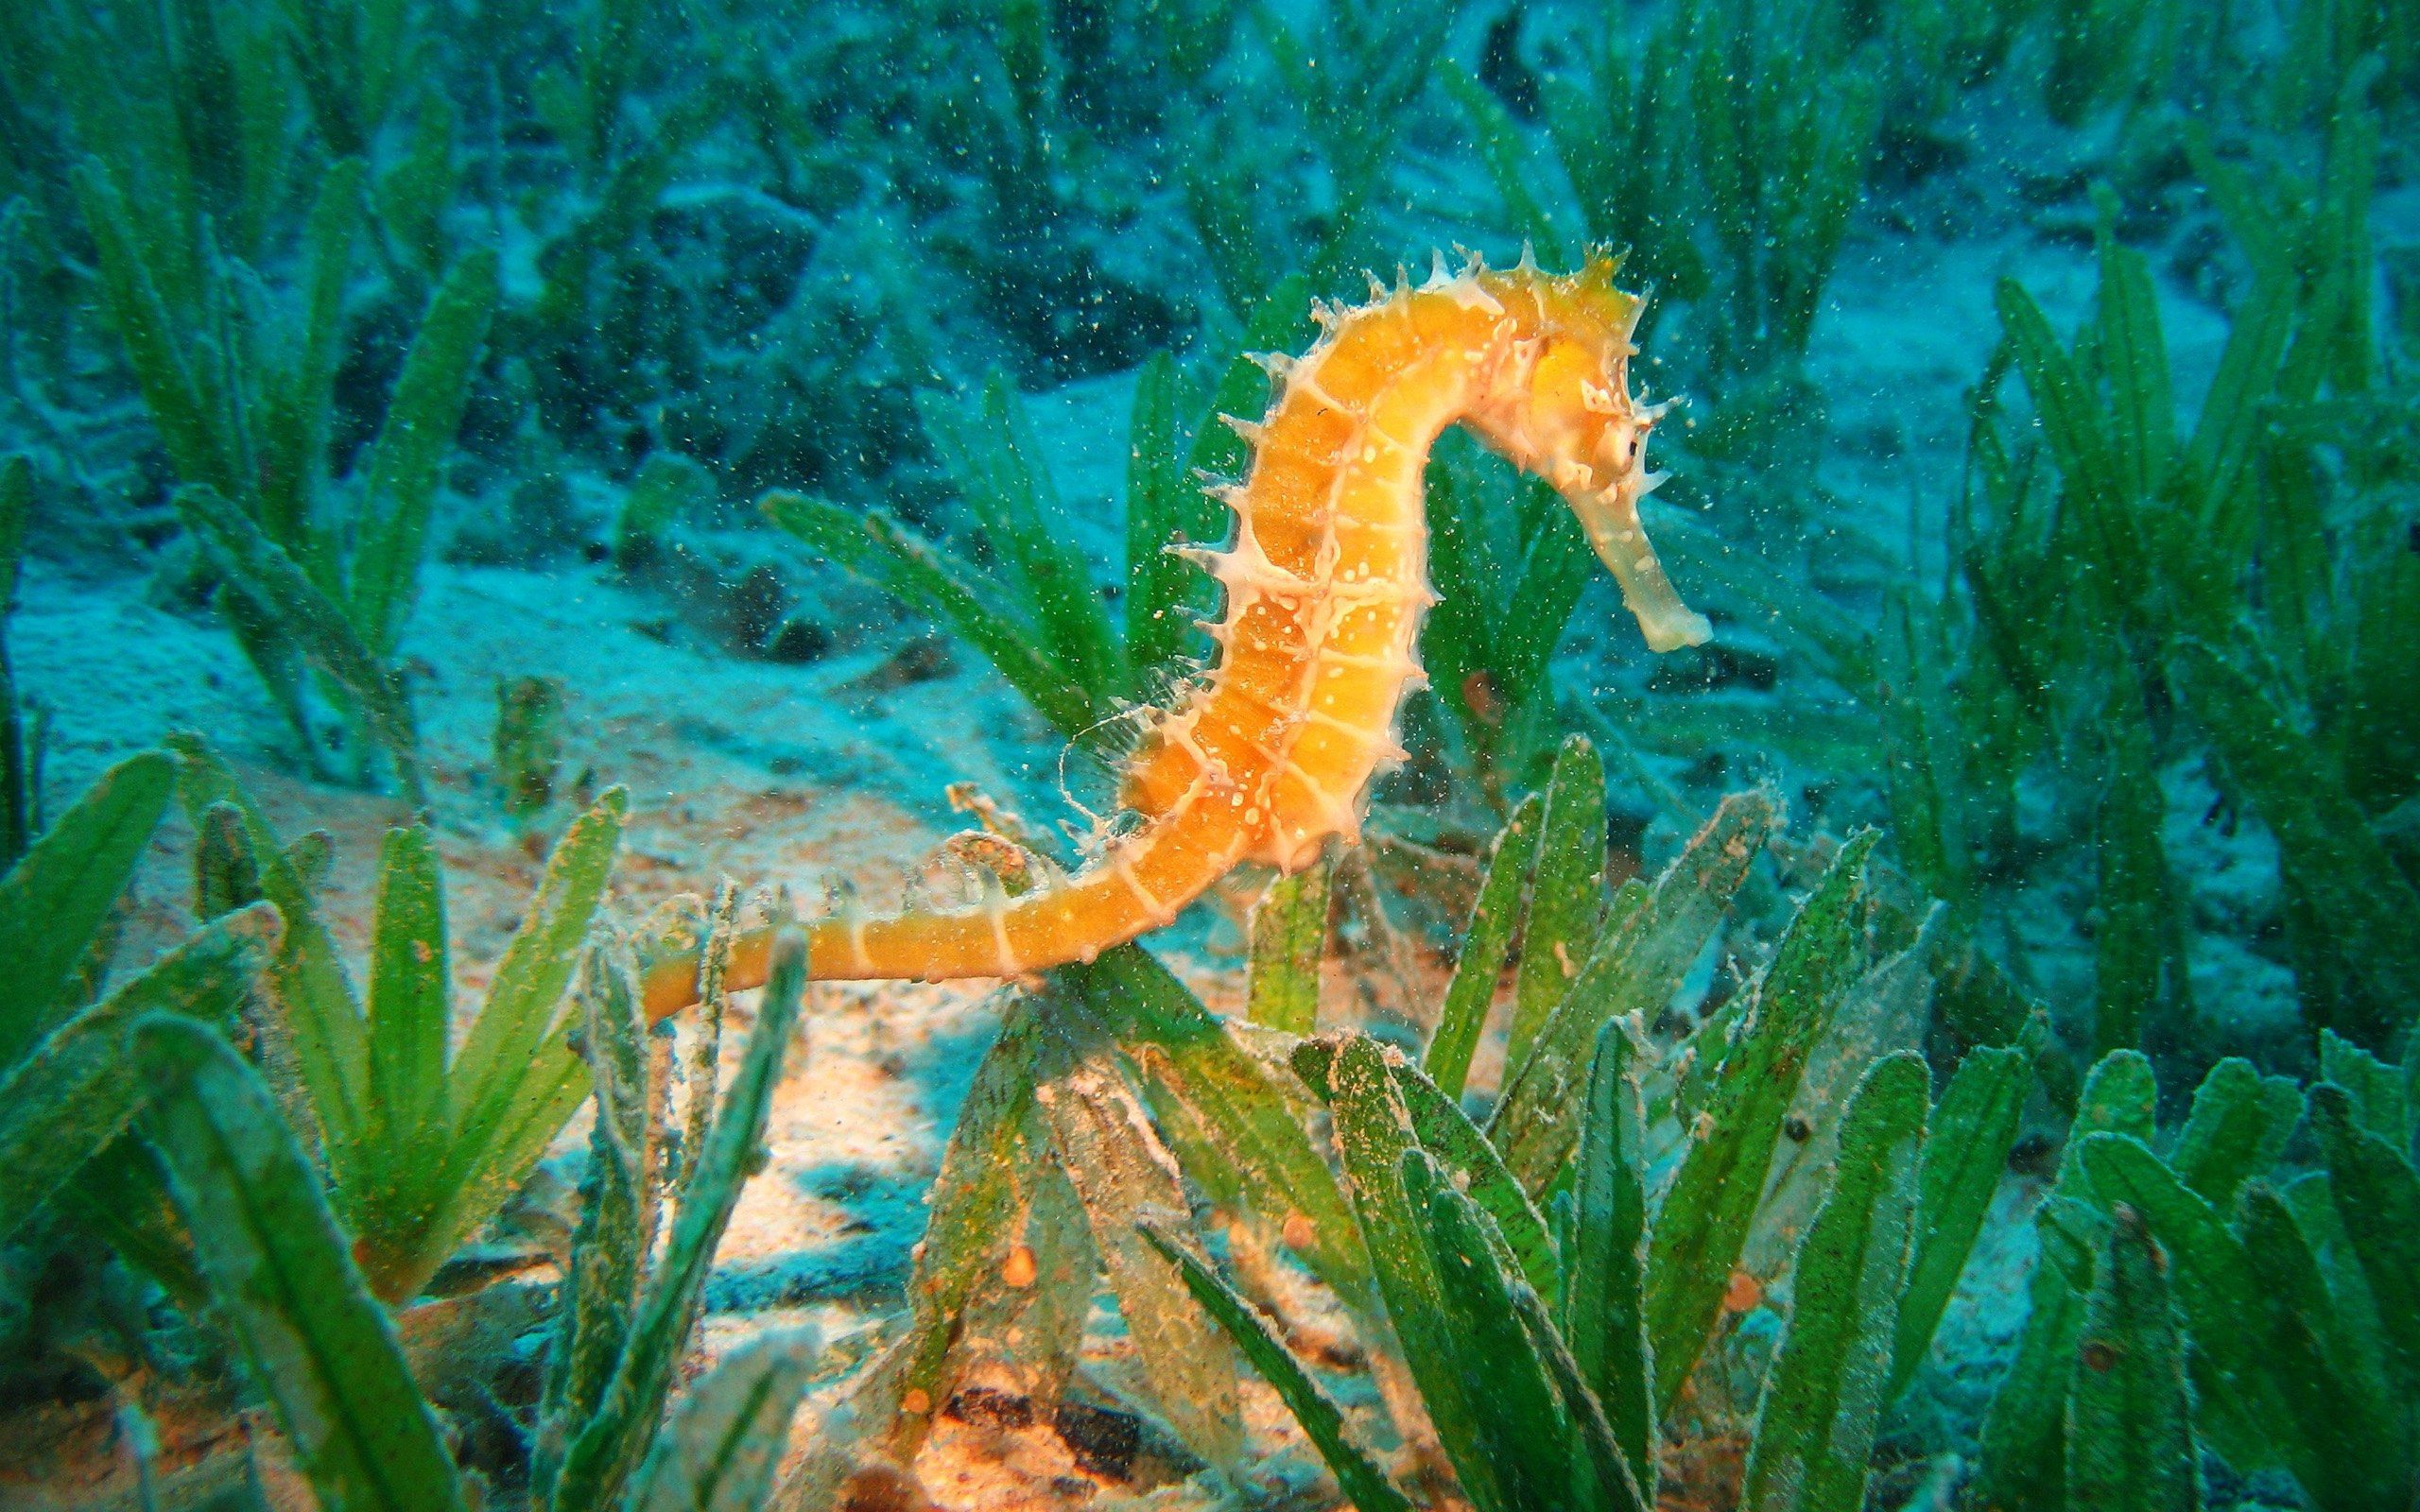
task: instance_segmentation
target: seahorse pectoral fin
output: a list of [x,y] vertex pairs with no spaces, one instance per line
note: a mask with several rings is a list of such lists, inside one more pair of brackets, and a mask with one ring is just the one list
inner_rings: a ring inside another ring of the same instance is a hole
[[1618,484],[1608,489],[1578,488],[1564,493],[1598,557],[1616,577],[1626,607],[1633,612],[1651,649],[1660,653],[1706,643],[1713,635],[1706,617],[1688,608],[1666,573],[1645,531],[1637,510],[1637,490]]

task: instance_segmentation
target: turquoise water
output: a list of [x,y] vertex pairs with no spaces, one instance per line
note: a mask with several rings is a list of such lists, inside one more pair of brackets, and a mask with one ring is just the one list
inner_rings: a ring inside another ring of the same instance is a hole
[[[691,984],[706,901],[727,878],[746,924],[980,905],[1147,834],[1120,776],[1217,664],[1223,592],[1182,547],[1234,545],[1211,488],[1248,479],[1283,366],[1400,289],[1522,261],[1560,278],[1606,249],[1644,302],[1623,380],[1655,422],[1642,525],[1710,641],[1654,654],[1562,500],[1457,430],[1425,459],[1429,611],[1387,762],[1301,893],[1246,863],[1141,945],[1182,984],[1154,999],[1130,952],[1032,981],[815,986],[692,1332],[674,1339],[683,1379],[810,1322],[778,1491],[731,1504],[1015,1506],[1337,1504],[1340,1473],[1134,1225],[1166,1215],[1267,1314],[1393,1484],[1426,1505],[1617,1505],[1599,1481],[1486,1485],[1421,1358],[1425,1324],[1359,1270],[1387,1230],[1325,1184],[1359,1149],[1289,1035],[1367,1036],[1423,1066],[1524,1190],[1487,1216],[1594,1372],[1574,1304],[1597,1023],[1628,1017],[1645,1202],[1649,1338],[1686,1349],[1651,1432],[1665,1507],[2414,1506],[2420,1097],[2419,12],[2396,0],[1695,0],[1662,4],[783,3],[25,0],[0,15],[0,868],[11,1153],[29,1177],[0,1269],[0,1505],[136,1505],[139,1462],[165,1505],[250,1505],[328,1470],[251,1315],[223,1301],[236,1260],[168,1122],[185,1085],[128,1036],[162,956],[206,937],[232,976],[179,988],[334,1243],[325,1286],[402,1325],[441,1460],[526,1505],[561,1459],[557,1287],[601,1180],[583,1093],[614,982]],[[551,920],[561,931],[509,1061],[569,1077],[457,1233],[345,1152],[355,1134],[450,1191],[479,1006]],[[441,1369],[413,1342],[447,1288],[489,1325]],[[1887,1272],[1824,1270],[1809,1231],[1857,1211]],[[402,1063],[433,1076],[420,1145],[330,1101],[416,1107]],[[1880,1132],[1894,1054],[1924,1069],[1902,1161]],[[107,1005],[90,1091],[39,1052]],[[1246,1090],[1204,1114],[1182,1071],[1204,1041]],[[1848,1469],[1780,1469],[1798,1413]],[[1555,1443],[1584,1460],[1586,1413],[1555,1383]],[[735,1075],[755,997],[715,1045]]]

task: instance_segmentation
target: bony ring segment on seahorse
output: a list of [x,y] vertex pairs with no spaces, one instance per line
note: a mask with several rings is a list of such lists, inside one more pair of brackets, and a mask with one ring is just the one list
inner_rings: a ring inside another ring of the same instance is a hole
[[[1435,599],[1428,581],[1422,471],[1437,436],[1458,422],[1518,468],[1546,479],[1570,505],[1655,651],[1706,642],[1709,625],[1678,598],[1641,526],[1637,504],[1662,478],[1645,468],[1645,441],[1664,408],[1634,404],[1626,381],[1641,299],[1614,287],[1615,259],[1596,251],[1575,276],[1545,277],[1528,255],[1512,270],[1437,268],[1417,290],[1402,280],[1357,308],[1314,307],[1325,335],[1302,357],[1270,359],[1279,391],[1261,422],[1230,421],[1254,447],[1247,480],[1211,490],[1236,516],[1228,548],[1193,554],[1226,590],[1216,664],[1152,718],[1124,779],[1122,799],[1141,819],[1068,880],[1012,901],[1000,892],[977,908],[821,920],[809,931],[813,975],[825,979],[937,979],[1018,974],[1082,959],[1164,925],[1236,863],[1256,860],[1291,872],[1314,861],[1330,836],[1357,837],[1360,810],[1374,772],[1400,756],[1394,720],[1407,685],[1422,676],[1414,655],[1422,618]],[[649,1015],[660,1018],[695,1000],[697,962],[678,957],[653,964],[644,984]],[[762,979],[764,941],[740,939],[725,981],[736,989]]]

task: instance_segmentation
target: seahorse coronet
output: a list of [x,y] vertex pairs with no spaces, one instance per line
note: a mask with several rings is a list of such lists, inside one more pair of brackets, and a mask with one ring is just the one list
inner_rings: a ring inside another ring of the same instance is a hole
[[[1436,250],[1426,281],[1415,288],[1401,267],[1392,287],[1373,274],[1365,304],[1312,303],[1321,335],[1300,355],[1262,354],[1273,392],[1261,418],[1220,417],[1252,449],[1243,478],[1196,477],[1236,518],[1224,544],[1174,541],[1167,549],[1210,572],[1224,592],[1222,611],[1206,624],[1216,658],[1168,685],[1167,704],[1143,713],[1119,794],[1127,816],[1095,829],[1077,872],[1013,898],[989,888],[975,907],[827,919],[809,927],[811,968],[818,978],[1015,976],[1079,960],[1167,924],[1230,868],[1247,858],[1291,871],[1310,864],[1335,840],[1356,840],[1374,777],[1406,756],[1396,730],[1403,695],[1428,681],[1416,658],[1421,622],[1438,598],[1429,581],[1422,473],[1435,438],[1452,423],[1563,493],[1654,651],[1703,642],[1711,631],[1665,577],[1637,510],[1666,474],[1648,467],[1645,448],[1672,401],[1642,404],[1628,387],[1641,298],[1616,287],[1619,258],[1592,247],[1575,272],[1547,276],[1527,246],[1518,264],[1500,271],[1461,248],[1458,271]],[[691,1000],[696,964],[671,960],[648,971],[648,1005],[659,1017]],[[727,983],[760,981],[768,942],[752,936],[735,951]]]

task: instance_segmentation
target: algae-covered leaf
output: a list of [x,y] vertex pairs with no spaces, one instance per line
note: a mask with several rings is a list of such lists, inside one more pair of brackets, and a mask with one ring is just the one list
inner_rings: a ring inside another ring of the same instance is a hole
[[[302,268],[294,318],[299,328],[285,367],[267,372],[250,421],[253,436],[256,518],[272,540],[298,548],[312,538],[316,491],[324,482],[336,373],[343,354],[343,305],[351,277],[354,249],[365,207],[366,165],[359,157],[347,157],[331,165],[320,183],[304,229]],[[323,562],[310,563],[327,582]]]
[[2169,1298],[2168,1265],[2139,1216],[2129,1208],[2118,1213],[2086,1311],[2072,1375],[2065,1474],[2069,1507],[2105,1508],[2112,1512],[2195,1512],[2201,1505],[2200,1469],[2183,1363],[2184,1353]]
[[2261,410],[2274,391],[2279,367],[2293,322],[2297,300],[2294,280],[2280,269],[2265,269],[2256,274],[2250,296],[2233,311],[2228,336],[2196,421],[2187,455],[2204,484],[2203,525],[2226,539],[2248,533],[2245,526],[2225,518],[2239,510],[2241,477],[2262,435]]
[[2104,232],[2100,243],[2100,352],[2112,397],[2110,437],[2118,481],[2129,505],[2145,503],[2159,495],[2175,448],[2174,406],[2155,290],[2147,258]]
[[2344,1025],[2356,1038],[2381,1043],[2420,1016],[2420,898],[2350,795],[2334,762],[2238,657],[2190,642],[2174,653],[2188,704],[2220,752],[2236,790],[2248,799],[2278,839],[2280,873],[2326,930],[2333,952],[2377,1009],[2358,1023]]
[[452,1132],[442,1176],[431,1184],[443,1199],[428,1219],[420,1262],[432,1269],[493,1212],[528,1172],[589,1090],[588,1071],[568,1044],[568,1024],[558,1012],[615,858],[629,798],[622,788],[609,788],[557,843],[536,893],[493,976],[487,998],[455,1057],[449,1080]]
[[212,487],[197,484],[180,490],[176,497],[179,515],[243,595],[267,611],[308,659],[355,703],[374,738],[389,751],[407,797],[416,806],[425,802],[418,766],[418,730],[402,678],[364,641],[346,613],[282,546],[268,538],[245,512]]
[[1470,1426],[1459,1432],[1438,1418],[1441,1438],[1473,1501],[1509,1509],[1557,1505],[1570,1499],[1575,1463],[1568,1455],[1557,1392],[1511,1300],[1512,1282],[1498,1263],[1501,1242],[1485,1230],[1485,1220],[1426,1154],[1412,1147],[1401,1155],[1398,1185],[1411,1223],[1408,1236],[1425,1248],[1425,1267],[1435,1280],[1435,1310],[1423,1343],[1405,1338],[1408,1351],[1432,1345],[1444,1352],[1425,1377],[1413,1366],[1433,1411],[1435,1397],[1429,1379],[1450,1370],[1461,1386]]
[[[383,844],[372,952],[368,1011],[369,1129],[362,1147],[369,1164],[364,1186],[408,1213],[425,1198],[419,1187],[441,1159],[447,1125],[445,1074],[452,989],[441,880],[434,837],[424,825],[390,828]],[[353,1215],[357,1229],[384,1226],[365,1225],[359,1213]]]
[[[978,1064],[925,1201],[930,1215],[921,1241],[908,1293],[913,1321],[903,1345],[906,1358],[879,1418],[888,1424],[908,1392],[922,1392],[928,1407],[900,1423],[904,1432],[920,1432],[942,1387],[949,1350],[984,1278],[996,1274],[1013,1240],[1015,1220],[1031,1203],[1037,1167],[1047,1164],[1046,1136],[1033,1100],[1039,1024],[1052,999],[1021,993],[1011,998],[998,1036]],[[1065,977],[1052,976],[1046,993],[1064,992]]]
[[1555,1008],[1564,1001],[1590,954],[1602,913],[1605,844],[1604,776],[1601,761],[1586,738],[1575,735],[1564,743],[1553,766],[1523,931],[1521,960],[1516,976],[1507,1064],[1519,1069],[1526,1063],[1532,1043]]
[[629,969],[613,940],[592,943],[582,986],[583,1058],[590,1067],[596,1105],[577,1220],[558,1299],[540,1401],[541,1433],[533,1453],[532,1483],[543,1489],[556,1484],[566,1441],[590,1424],[629,1343],[631,1326],[652,1242],[649,1220],[655,1182],[648,1164],[650,1112],[642,1023],[629,986]]
[[1250,915],[1250,964],[1247,982],[1247,1017],[1253,1023],[1295,1034],[1311,1034],[1316,1024],[1322,966],[1327,935],[1331,863],[1322,857],[1302,872],[1273,880]]
[[1162,351],[1146,361],[1138,376],[1130,422],[1126,507],[1125,649],[1132,675],[1129,696],[1147,697],[1196,638],[1192,621],[1210,611],[1209,576],[1171,548],[1210,543],[1221,535],[1222,512],[1185,472],[1185,439],[1177,412],[1188,390],[1173,356]]
[[1388,1064],[1424,1149],[1453,1174],[1461,1190],[1494,1221],[1522,1276],[1534,1290],[1550,1295],[1556,1290],[1559,1263],[1555,1245],[1545,1220],[1475,1125],[1413,1065],[1388,1054]]
[[194,846],[195,916],[201,920],[211,919],[263,898],[257,859],[252,852],[242,812],[233,803],[221,800],[211,803],[198,817]]
[[1523,479],[1519,500],[1523,514],[1523,545],[1502,605],[1502,639],[1496,644],[1494,675],[1512,708],[1519,735],[1512,753],[1520,757],[1552,736],[1553,700],[1548,662],[1586,587],[1599,572],[1598,560],[1576,516],[1542,480]]
[[169,1299],[192,1315],[208,1304],[208,1284],[199,1270],[193,1244],[174,1202],[161,1160],[139,1131],[130,1129],[85,1162],[52,1198],[85,1229],[105,1240],[120,1256],[159,1285]]
[[1652,1361],[1646,1330],[1644,1292],[1647,1259],[1644,1101],[1632,1063],[1634,1054],[1626,1021],[1611,1020],[1600,1029],[1592,1061],[1572,1193],[1572,1222],[1564,1247],[1562,1328],[1579,1370],[1600,1404],[1645,1502],[1655,1501],[1657,1432]]
[[809,971],[804,938],[792,929],[776,936],[757,1022],[678,1208],[663,1257],[632,1315],[626,1345],[597,1410],[566,1446],[553,1501],[560,1512],[608,1504],[636,1469],[657,1429],[678,1364],[699,1314],[708,1270],[746,1182],[765,1163],[762,1143],[771,1099],[797,1020]]
[[241,487],[240,470],[217,426],[224,406],[193,366],[178,311],[147,252],[151,249],[111,171],[97,159],[87,158],[71,171],[71,180],[96,249],[101,294],[143,398],[180,479],[233,491]]
[[1154,1050],[1145,1070],[1158,1080],[1159,1091],[1184,1105],[1201,1136],[1224,1157],[1254,1210],[1281,1221],[1301,1242],[1288,1244],[1320,1278],[1356,1305],[1366,1301],[1371,1271],[1353,1217],[1329,1167],[1260,1063],[1166,969],[1139,947],[1127,946],[1104,953],[1085,976],[1085,1000],[1094,1015],[1131,1055],[1141,1045]]
[[1855,975],[1860,951],[1853,912],[1862,870],[1877,836],[1870,831],[1848,841],[1789,927],[1716,1075],[1708,1106],[1693,1129],[1653,1228],[1647,1296],[1660,1416],[1676,1400],[1704,1346],[1746,1240],[1783,1124],[1812,1050],[1828,1024],[1837,999]]
[[1486,1212],[1423,1152],[1411,1151],[1401,1161],[1401,1181],[1439,1282],[1450,1369],[1470,1386],[1478,1436],[1471,1441],[1443,1440],[1467,1490],[1483,1467],[1505,1508],[1574,1505],[1617,1512],[1646,1512],[1627,1456],[1540,1297],[1508,1264],[1508,1244]]
[[2330,1029],[2323,1028],[2319,1036],[2321,1079],[2344,1090],[2357,1112],[2361,1125],[2397,1149],[2409,1148],[2412,1139],[2412,1115],[2402,1068],[2389,1065]]
[[1873,1442],[1886,1400],[1898,1303],[1913,1228],[1928,1099],[1928,1076],[1921,1057],[1904,1051],[1877,1061],[1858,1087],[1843,1119],[1834,1187],[1797,1252],[1789,1327],[1763,1394],[1748,1462],[1743,1504],[1793,1512],[1856,1512],[1862,1507]]
[[2368,1283],[2397,1384],[2406,1400],[2420,1400],[2420,1176],[2403,1153],[2361,1125],[2354,1099],[2340,1087],[2322,1083],[2309,1093],[2311,1120],[2329,1176],[2331,1194],[2348,1243]]
[[1374,1280],[1411,1374],[1469,1497],[1483,1508],[1506,1505],[1496,1475],[1479,1451],[1479,1394],[1484,1378],[1463,1375],[1440,1278],[1423,1233],[1424,1219],[1407,1194],[1403,1178],[1408,1156],[1421,1156],[1418,1137],[1379,1046],[1362,1035],[1341,1038],[1326,1073],[1337,1148]]
[[2127,1203],[2139,1211],[2174,1263],[2177,1297],[2198,1352],[2208,1364],[2204,1394],[2222,1396],[2217,1409],[2256,1429],[2321,1505],[2347,1507],[2380,1503],[2335,1500],[2335,1493],[2351,1489],[2363,1474],[2358,1460],[2346,1462],[2342,1416],[2323,1388],[2330,1374],[2308,1328],[2275,1306],[2243,1241],[2228,1229],[2216,1211],[2188,1189],[2139,1142],[2115,1134],[2098,1134],[2083,1142],[2083,1164],[2102,1204]]
[[367,1291],[301,1152],[260,1079],[219,1037],[189,1019],[155,1014],[137,1026],[131,1043],[154,1097],[145,1127],[169,1166],[175,1193],[219,1309],[257,1383],[273,1403],[302,1468],[326,1504],[369,1512],[458,1512],[464,1502],[434,1415],[413,1383],[392,1327]]
[[2009,1371],[1992,1400],[1981,1435],[1980,1497],[1984,1504],[2019,1512],[2065,1512],[2066,1422],[2075,1354],[2085,1318],[2085,1296],[2095,1271],[2091,1247],[2079,1237],[2073,1199],[2054,1195],[2036,1211],[2034,1223],[2040,1252],[2028,1284],[2029,1311]]
[[2007,1380],[1995,1397],[1984,1427],[1981,1482],[1986,1499],[2016,1512],[2065,1512],[2066,1423],[2072,1365],[2096,1272],[2094,1254],[2103,1246],[2106,1221],[2089,1202],[2097,1189],[2084,1165],[2083,1146],[2094,1134],[2119,1134],[2140,1143],[2152,1136],[2156,1089],[2150,1060],[2138,1050],[2123,1050],[2105,1056],[2092,1067],[2080,1091],[2054,1190],[2034,1215],[2039,1256],[2029,1282],[2029,1313]]
[[166,756],[147,752],[120,763],[102,775],[0,879],[0,1067],[10,1066],[70,1010],[69,988],[95,936],[112,911],[145,850],[173,791],[175,768]]
[[2021,1048],[2000,1047],[1973,1050],[1958,1066],[1935,1108],[1924,1152],[1917,1227],[1905,1291],[1899,1304],[1888,1398],[1895,1398],[1920,1367],[1959,1278],[1981,1230],[2021,1126],[2027,1093],[2031,1084],[2030,1057]]
[[[311,901],[312,881],[281,842],[264,815],[227,765],[197,736],[178,733],[166,741],[177,759],[177,784],[182,805],[198,831],[205,828],[213,805],[231,804],[242,816],[245,840],[262,894],[277,909],[285,924],[269,976],[285,1030],[322,1139],[334,1186],[341,1193],[359,1174],[360,1143],[367,1125],[367,1027],[334,939]],[[310,837],[296,841],[297,853]]]
[[123,1054],[127,1033],[137,1021],[155,1012],[177,1012],[207,1023],[223,1024],[233,1019],[275,936],[278,922],[272,909],[259,904],[209,924],[106,999],[58,1026],[0,1078],[0,1168],[9,1174],[0,1191],[0,1239],[5,1239],[84,1163],[123,1134],[139,1110],[144,1089],[141,1079],[129,1074]]
[[2155,1074],[2148,1056],[2132,1049],[2112,1052],[2101,1057],[2087,1073],[2063,1154],[2056,1188],[2066,1195],[2089,1198],[2094,1191],[2090,1174],[2082,1161],[2087,1136],[2098,1133],[2120,1134],[2146,1144],[2153,1136],[2156,1092]]
[[[2336,1205],[2332,1177],[2324,1167],[2278,1182],[2275,1190],[2312,1253],[2323,1279],[2327,1302],[2321,1314],[2325,1344],[2342,1369],[2383,1395],[2400,1367],[2389,1353],[2392,1346],[2360,1262]],[[2244,1203],[2238,1204],[2238,1222],[2244,1221],[2250,1187]]]
[[1046,1076],[1033,1092],[1052,1131],[1055,1150],[1082,1204],[1119,1309],[1161,1412],[1187,1446],[1219,1468],[1234,1467],[1243,1448],[1234,1358],[1219,1328],[1195,1301],[1177,1266],[1150,1243],[1141,1226],[1151,1217],[1185,1214],[1185,1197],[1177,1169],[1099,1041],[1079,1057],[1064,1043],[1046,1040],[1042,1060]]
[[1509,1288],[1509,1296],[1527,1340],[1554,1384],[1573,1445],[1567,1448],[1577,1503],[1585,1506],[1602,1506],[1610,1512],[1653,1512],[1655,1500],[1637,1478],[1627,1452],[1562,1337],[1544,1300],[1531,1289],[1516,1284]]
[[925,431],[983,529],[984,544],[996,565],[994,578],[1009,591],[1038,637],[1039,649],[1098,708],[1124,692],[1123,651],[1041,455],[1024,402],[1006,374],[994,369],[974,405],[929,392],[917,396]]
[[1074,670],[1061,662],[1033,630],[994,607],[1000,591],[971,567],[878,510],[853,510],[821,500],[777,490],[764,495],[759,507],[773,524],[910,607],[938,615],[972,645],[1063,735],[1073,737],[1089,729],[1098,715],[1093,696]]
[[1357,1512],[1411,1512],[1411,1503],[1346,1435],[1342,1416],[1253,1306],[1217,1276],[1173,1231],[1146,1222],[1140,1231],[1179,1272],[1198,1303],[1215,1318],[1255,1369],[1278,1394]]
[[2100,402],[2072,356],[2064,349],[2040,307],[2021,285],[2004,278],[1996,290],[1996,304],[2014,359],[2031,399],[2064,484],[2097,518],[2105,507],[2108,493],[2118,477]]
[[818,1332],[808,1328],[789,1331],[754,1341],[716,1366],[677,1406],[636,1477],[628,1503],[631,1512],[760,1512],[786,1443],[790,1422],[805,1392],[821,1352]]
[[2290,1077],[2261,1075],[2249,1060],[2229,1057],[2211,1068],[2197,1090],[2187,1120],[2168,1160],[2185,1184],[2222,1211],[2228,1210],[2243,1182],[2267,1170],[2281,1153],[2302,1113],[2303,1094]]
[[1532,794],[1523,799],[1495,841],[1489,865],[1468,920],[1436,1029],[1425,1055],[1425,1069],[1445,1096],[1459,1098],[1495,996],[1514,929],[1520,921],[1544,816],[1545,795]]
[[1517,1178],[1534,1195],[1545,1192],[1559,1175],[1577,1138],[1581,1089],[1599,1027],[1613,1018],[1635,1016],[1648,1022],[1668,1004],[1724,916],[1776,821],[1771,796],[1751,792],[1730,795],[1645,895],[1628,886],[1617,898],[1586,965],[1543,1030],[1530,1057],[1513,1071],[1490,1120],[1487,1134]]
[[442,458],[458,430],[477,360],[498,298],[499,262],[493,249],[470,251],[450,270],[433,298],[395,384],[382,428],[372,447],[359,537],[354,546],[348,610],[354,629],[374,658],[390,658],[415,594]]
[[2409,1410],[2391,1397],[2382,1374],[2364,1366],[2376,1362],[2342,1336],[2343,1320],[2329,1292],[2311,1245],[2283,1198],[2264,1181],[2248,1184],[2238,1203],[2238,1229],[2262,1310],[2238,1324],[2249,1324],[2266,1352],[2271,1381],[2301,1442],[2301,1455],[2288,1454],[2308,1495],[2323,1510],[2389,1506],[2411,1488],[2410,1433],[2400,1420]]
[[[1475,1125],[1420,1069],[1392,1051],[1380,1050],[1421,1147],[1453,1176],[1458,1185],[1493,1218],[1522,1275],[1540,1292],[1551,1295],[1557,1288],[1558,1262],[1555,1244],[1545,1220]],[[1330,1082],[1336,1052],[1345,1036],[1305,1041],[1295,1049],[1291,1061],[1303,1081],[1323,1098],[1333,1095]]]
[[2176,948],[2175,900],[2161,834],[2166,810],[2154,763],[2152,732],[2142,712],[2142,696],[2135,679],[2122,676],[2103,722],[2108,733],[2108,770],[2096,812],[2095,1044],[2100,1053],[2139,1045],[2155,1011],[2180,996],[2184,964]]

